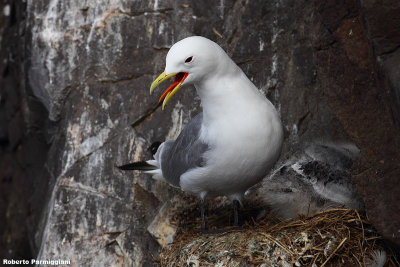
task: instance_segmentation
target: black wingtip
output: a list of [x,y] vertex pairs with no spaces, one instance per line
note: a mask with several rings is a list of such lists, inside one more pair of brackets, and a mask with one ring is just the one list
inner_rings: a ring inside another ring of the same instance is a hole
[[119,166],[116,165],[115,167],[120,169],[121,170],[152,170],[156,169],[156,167],[147,163],[148,162],[142,161],[140,162],[135,162],[126,164]]

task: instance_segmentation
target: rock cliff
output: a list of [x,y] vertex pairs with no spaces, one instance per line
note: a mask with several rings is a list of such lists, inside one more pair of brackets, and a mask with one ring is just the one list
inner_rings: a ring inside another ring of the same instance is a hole
[[0,230],[6,250],[1,253],[8,257],[19,255],[16,250],[29,236],[30,246],[23,249],[42,259],[56,257],[70,260],[75,264],[130,265],[153,265],[160,251],[160,246],[147,230],[163,205],[175,196],[182,197],[180,192],[139,173],[128,175],[117,170],[113,165],[149,158],[151,154],[147,149],[153,142],[177,137],[183,126],[202,109],[194,89],[182,90],[162,112],[157,106],[157,98],[148,94],[149,84],[163,70],[166,53],[174,42],[191,35],[202,35],[219,43],[280,112],[286,132],[284,155],[295,144],[313,141],[347,140],[356,144],[360,151],[352,170],[352,178],[356,189],[363,199],[369,219],[383,236],[399,245],[400,213],[399,161],[400,157],[400,126],[399,16],[400,5],[395,1],[286,1],[212,0],[158,1],[99,0],[95,1],[52,0],[34,1],[6,2],[1,3],[0,122],[1,193],[0,212],[7,219],[0,222]]

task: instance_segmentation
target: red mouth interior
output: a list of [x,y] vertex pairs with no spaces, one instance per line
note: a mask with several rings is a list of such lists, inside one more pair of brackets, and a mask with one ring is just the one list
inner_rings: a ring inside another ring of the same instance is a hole
[[160,103],[162,99],[170,92],[180,83],[181,83],[187,78],[188,74],[188,73],[183,72],[179,72],[175,77],[174,81],[171,86],[169,86],[159,99],[158,103],[159,101]]

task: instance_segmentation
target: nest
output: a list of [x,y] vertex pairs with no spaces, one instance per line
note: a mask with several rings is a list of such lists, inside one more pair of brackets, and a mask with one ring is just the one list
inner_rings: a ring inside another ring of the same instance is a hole
[[[201,234],[198,228],[199,222],[195,220],[191,222],[185,221],[185,228],[180,230],[171,246],[163,250],[160,256],[160,266],[322,266],[378,266],[379,262],[385,261],[385,266],[400,266],[399,262],[390,247],[387,246],[382,238],[369,223],[365,215],[355,210],[340,208],[323,211],[311,216],[305,216],[288,221],[278,221],[269,215],[257,222],[253,220],[244,223],[241,229],[226,228],[221,234]],[[212,219],[210,223],[217,223],[221,216],[216,219]],[[197,211],[186,211],[185,214],[192,214]]]

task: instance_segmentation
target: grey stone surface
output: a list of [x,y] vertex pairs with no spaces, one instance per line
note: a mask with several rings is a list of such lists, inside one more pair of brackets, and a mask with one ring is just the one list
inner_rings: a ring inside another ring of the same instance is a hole
[[[0,132],[2,166],[14,166],[1,178],[14,177],[10,186],[4,186],[4,203],[0,207],[3,215],[16,202],[25,211],[15,218],[28,218],[28,225],[19,237],[27,233],[31,241],[32,253],[42,259],[57,257],[71,259],[74,265],[94,266],[98,264],[119,265],[154,265],[161,246],[146,232],[163,205],[179,192],[138,172],[129,176],[116,170],[113,165],[150,158],[147,148],[153,142],[176,137],[187,122],[200,111],[200,104],[193,88],[181,90],[162,113],[157,107],[157,95],[149,96],[148,91],[150,83],[163,69],[168,48],[178,40],[191,35],[202,35],[219,43],[260,89],[278,107],[286,132],[284,155],[295,144],[311,141],[338,140],[352,140],[361,151],[351,171],[356,188],[365,201],[367,212],[377,229],[386,237],[399,244],[399,221],[398,162],[400,150],[399,128],[395,121],[399,109],[397,81],[396,62],[399,40],[395,30],[386,30],[397,21],[398,6],[387,0],[386,8],[378,8],[376,1],[284,1],[238,0],[132,1],[100,0],[96,1],[46,0],[2,4],[1,25],[1,85],[0,120],[7,129]],[[27,200],[15,201],[17,188],[22,188]],[[5,233],[15,233],[7,227],[21,220],[8,218]],[[6,4],[11,10],[7,16],[4,10]]]
[[400,78],[399,70],[400,38],[400,18],[398,15],[400,11],[400,4],[398,1],[388,0],[383,1],[370,0],[366,1],[362,1],[361,4],[364,11],[363,16],[365,21],[366,31],[369,39],[371,43],[374,54],[377,58],[378,70],[383,81],[381,85],[391,92],[389,96],[392,103],[391,107],[392,116],[397,120],[397,124],[400,124],[400,86],[399,82]]

